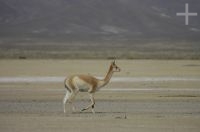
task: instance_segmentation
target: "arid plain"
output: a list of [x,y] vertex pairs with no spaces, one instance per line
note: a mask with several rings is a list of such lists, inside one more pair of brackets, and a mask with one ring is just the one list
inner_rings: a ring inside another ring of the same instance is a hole
[[67,75],[76,74],[90,74],[100,78],[105,76],[111,60],[52,60],[0,60],[0,131],[5,132],[30,132],[34,131],[39,132],[71,131],[75,132],[84,131],[90,132],[94,131],[99,132],[106,131],[125,132],[131,132],[135,131],[144,132],[156,132],[160,131],[167,132],[198,132],[200,129],[200,60],[117,60],[117,65],[123,70],[115,74],[108,85],[95,94],[96,104],[95,108],[96,114],[92,114],[90,110],[83,112],[79,110],[90,102],[87,93],[79,93],[75,101],[77,112],[73,113],[70,110],[69,105],[67,105],[67,113],[63,114],[62,101],[64,94],[64,89],[63,80]]

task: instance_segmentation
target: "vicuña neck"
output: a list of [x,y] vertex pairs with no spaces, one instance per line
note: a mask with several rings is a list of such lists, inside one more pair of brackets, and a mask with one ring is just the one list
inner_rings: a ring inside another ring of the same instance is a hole
[[99,84],[100,82],[99,87],[100,88],[108,84],[113,74],[112,67],[111,65],[104,79],[102,80],[100,80]]

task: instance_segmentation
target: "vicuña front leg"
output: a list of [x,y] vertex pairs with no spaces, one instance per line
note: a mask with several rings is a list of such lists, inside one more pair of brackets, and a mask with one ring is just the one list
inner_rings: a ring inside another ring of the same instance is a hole
[[91,93],[88,95],[90,96],[91,104],[87,106],[87,107],[81,110],[82,111],[84,111],[90,108],[91,107],[92,108],[92,112],[95,114],[94,106],[95,104],[94,95],[95,94]]

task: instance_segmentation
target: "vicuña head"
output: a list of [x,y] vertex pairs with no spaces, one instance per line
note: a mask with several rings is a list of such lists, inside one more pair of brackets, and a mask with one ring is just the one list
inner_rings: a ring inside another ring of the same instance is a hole
[[115,60],[111,63],[111,65],[113,72],[120,72],[122,70],[116,65]]
[[64,109],[64,113],[66,112],[65,110],[65,106],[66,102],[70,102],[68,103],[72,104],[72,109],[74,112],[75,108],[72,103],[73,103],[75,97],[79,91],[86,91],[89,93],[91,101],[91,104],[86,107],[80,111],[88,110],[86,109],[92,108],[92,112],[95,113],[94,108],[95,102],[94,97],[94,93],[98,90],[103,87],[107,84],[108,84],[114,72],[119,72],[121,71],[119,67],[116,64],[115,60],[113,61],[112,61],[108,71],[104,79],[98,79],[90,75],[74,75],[70,76],[65,79],[64,83],[66,90],[66,95],[64,96],[63,103]]

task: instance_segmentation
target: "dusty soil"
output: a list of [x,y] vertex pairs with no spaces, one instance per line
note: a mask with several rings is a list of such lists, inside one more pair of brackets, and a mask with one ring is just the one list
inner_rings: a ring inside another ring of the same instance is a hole
[[92,114],[91,111],[79,112],[79,110],[90,102],[87,100],[77,100],[75,104],[78,112],[72,113],[68,104],[67,107],[67,114],[64,114],[62,110],[62,105],[61,101],[28,101],[24,100],[12,101],[0,101],[0,129],[5,132],[18,131],[22,132],[29,131],[44,131],[42,132],[49,131],[107,131],[107,130],[114,131],[143,131],[179,131],[188,132],[186,131],[198,132],[200,128],[200,103],[194,99],[189,99],[185,100],[173,101],[164,100],[160,101],[154,100],[136,100],[131,101],[123,100],[97,100],[95,110],[96,108],[96,115]]
[[[181,81],[150,81],[146,82],[141,81],[127,82],[112,82],[104,89],[121,88],[144,88],[144,90],[128,91],[121,92],[117,91],[100,91],[95,94],[96,104],[96,114],[92,114],[90,110],[83,112],[78,112],[81,108],[87,105],[89,101],[87,93],[80,93],[77,97],[75,103],[77,110],[76,112],[72,113],[68,104],[67,106],[67,113],[63,114],[62,103],[62,99],[64,95],[63,83],[39,83],[35,82],[33,83],[27,82],[20,83],[14,82],[4,83],[0,83],[0,131],[5,132],[56,132],[54,131],[63,132],[84,132],[82,131],[93,132],[111,131],[120,132],[131,132],[135,131],[144,132],[173,132],[199,132],[200,128],[200,81],[183,80]],[[44,61],[40,60],[29,60],[25,61],[13,60],[2,60],[0,63],[0,77],[53,76],[64,76],[63,71],[70,71],[70,73],[80,70],[82,74],[85,71],[98,76],[103,76],[106,70],[105,61],[87,61],[83,62],[78,60],[74,61],[58,61],[48,60]],[[124,71],[115,76],[126,77],[169,77],[200,78],[200,72],[199,61],[158,61],[146,60],[129,62],[131,61],[120,60],[119,63]],[[87,66],[86,64],[95,65],[93,68]],[[147,90],[148,88],[152,88],[156,90]],[[81,65],[81,69],[77,67]],[[100,65],[99,69],[96,67]],[[158,89],[165,89],[163,90],[157,90]]]
[[200,128],[200,92],[185,92],[183,93],[179,91],[175,92],[144,91],[132,92],[111,92],[99,91],[96,95],[96,115],[92,114],[90,110],[81,113],[79,110],[90,103],[86,93],[80,93],[75,102],[76,112],[72,113],[69,105],[67,105],[67,113],[63,114],[62,99],[64,94],[62,90],[56,91],[48,91],[35,89],[23,90],[23,88],[15,88],[15,90],[6,90],[2,88],[0,91],[1,92],[0,107],[0,130],[4,132],[11,132],[15,131],[20,132],[35,131],[39,132],[60,131],[98,131],[96,132],[105,131],[114,131],[118,132],[123,131],[146,131],[150,132],[161,131],[165,131],[169,132],[174,131],[187,132],[189,131],[194,132],[198,132]]

